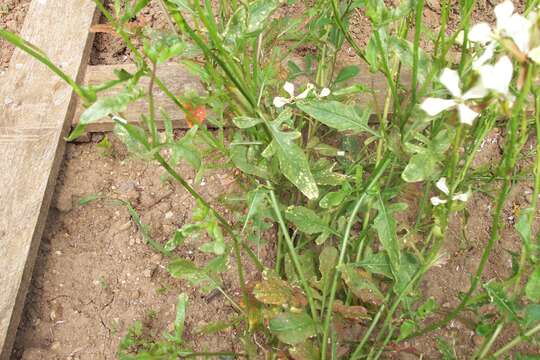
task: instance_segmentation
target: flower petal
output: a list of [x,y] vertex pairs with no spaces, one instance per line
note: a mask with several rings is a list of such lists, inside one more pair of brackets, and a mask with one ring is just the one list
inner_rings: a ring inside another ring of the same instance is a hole
[[538,64],[540,64],[540,46],[529,51],[528,55],[530,59],[534,62]]
[[482,82],[485,88],[498,92],[506,96],[509,92],[509,86],[512,79],[513,71],[513,66],[511,60],[507,56],[503,56],[495,65],[486,65],[482,66],[479,70]]
[[293,83],[289,82],[285,82],[283,89],[289,94],[291,98],[294,97],[295,85]]
[[468,125],[472,125],[474,121],[479,114],[467,106],[463,104],[459,104],[458,106],[458,110],[460,122]]
[[331,94],[331,90],[328,88],[323,88],[321,91],[319,96],[322,97],[326,97],[330,95]]
[[495,6],[494,10],[496,18],[496,23],[497,29],[504,29],[506,25],[506,23],[512,15],[514,11],[514,6],[512,2],[508,0],[505,1]]
[[532,24],[528,19],[523,16],[518,14],[513,14],[509,19],[505,21],[504,30],[503,28],[504,33],[511,37],[516,45],[522,52],[526,53],[529,51],[530,37],[530,31]]
[[305,90],[302,93],[295,97],[297,99],[301,99],[299,100],[305,99],[314,88],[314,85],[310,83],[308,83]]
[[426,98],[420,106],[421,109],[431,116],[434,116],[446,110],[455,106],[456,104],[455,100],[450,99],[430,98]]
[[431,197],[430,200],[433,206],[436,206],[447,203],[447,200],[444,200],[438,197]]
[[449,189],[447,185],[446,179],[444,176],[437,181],[436,186],[440,191],[447,195],[449,194]]
[[289,103],[290,103],[290,100],[282,97],[275,97],[273,100],[273,105],[278,108],[280,108],[284,106]]
[[468,35],[468,39],[472,42],[480,43],[481,44],[485,44],[493,40],[493,33],[491,28],[489,24],[484,22],[480,22],[482,23],[475,24],[470,30]]
[[470,198],[470,192],[465,192],[467,193],[460,193],[453,196],[452,199],[455,200],[465,202]]
[[460,81],[458,72],[454,70],[448,69],[450,68],[445,68],[442,73],[439,80],[448,90],[455,98],[460,97],[462,94],[459,85],[459,81]]
[[485,97],[487,95],[488,91],[484,86],[482,82],[478,81],[475,85],[465,92],[465,93],[462,98],[462,99],[466,100],[473,99],[477,99]]
[[472,65],[473,69],[477,70],[478,69],[482,66],[484,65],[493,58],[495,49],[495,42],[490,42],[485,49],[485,51],[474,61]]

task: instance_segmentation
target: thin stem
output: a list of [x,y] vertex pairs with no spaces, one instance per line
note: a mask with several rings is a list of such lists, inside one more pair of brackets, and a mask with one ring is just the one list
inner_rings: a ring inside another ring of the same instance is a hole
[[493,344],[499,335],[503,328],[504,324],[505,323],[501,322],[497,326],[495,330],[488,340],[487,340],[480,353],[478,357],[478,359],[482,359],[486,356],[493,345]]
[[[496,209],[492,218],[492,227],[489,239],[485,247],[479,264],[471,283],[469,289],[457,307],[452,311],[443,319],[425,327],[425,328],[412,334],[408,338],[416,337],[423,335],[446,325],[451,321],[464,309],[478,285],[480,281],[486,264],[489,259],[492,250],[499,237],[499,230],[501,226],[500,217],[503,210],[505,201],[510,191],[512,179],[512,174],[517,155],[519,152],[519,145],[517,147],[519,118],[523,111],[525,100],[529,93],[532,82],[532,71],[529,71],[524,85],[514,105],[512,117],[509,123],[509,138],[505,147],[505,153],[499,170],[502,175],[504,175],[503,184],[498,197],[496,205]],[[453,188],[452,186],[450,196],[450,201]]]
[[[536,155],[534,169],[534,188],[529,209],[528,208],[527,221],[527,225],[529,229],[531,229],[534,221],[540,193],[540,95],[538,92],[535,96],[535,107],[536,147]],[[519,291],[519,287],[522,278],[526,260],[529,254],[529,249],[530,245],[525,241],[520,258],[519,266],[514,285],[514,296],[517,297],[521,291]]]
[[332,311],[337,290],[338,280],[341,274],[341,267],[343,266],[348,245],[351,230],[361,206],[367,197],[369,192],[373,189],[385,171],[392,159],[391,157],[387,157],[375,170],[371,180],[362,193],[359,199],[357,200],[349,218],[340,246],[340,253],[333,279],[328,302],[325,321],[323,327],[323,338],[321,346],[321,360],[325,360],[327,355],[329,328],[333,313]]
[[[274,211],[276,216],[288,249],[292,261],[299,279],[308,299],[310,309],[313,319],[317,319],[317,314],[315,304],[312,293],[312,290],[306,279],[304,272],[297,253],[288,231],[288,229],[283,219],[279,205],[277,200],[273,189],[270,189],[270,197]],[[267,186],[271,187],[270,182]]]
[[422,29],[422,22],[424,2],[423,0],[418,0],[416,10],[415,33],[413,49],[413,66],[411,90],[412,94],[412,102],[416,104],[417,96],[418,69],[419,55],[419,50],[420,36]]
[[540,331],[540,323],[534,327],[529,330],[522,335],[518,336],[504,346],[493,354],[492,358],[498,358],[503,354],[509,350],[516,346],[523,341],[529,340],[527,339]]
[[385,309],[386,305],[382,304],[379,309],[379,310],[373,319],[370,325],[370,326],[364,335],[361,341],[358,345],[354,352],[352,354],[350,358],[350,360],[356,360],[360,355],[360,353],[366,343],[373,332],[380,319],[381,316]]
[[194,189],[189,185],[185,179],[174,170],[160,154],[156,154],[155,157],[156,159],[168,173],[184,187],[195,199],[199,201],[213,213],[216,218],[220,223],[228,234],[232,237],[235,243],[241,243],[244,249],[248,254],[253,261],[259,271],[264,270],[264,267],[257,257],[249,247],[243,242],[239,239],[234,230],[225,218],[224,218]]

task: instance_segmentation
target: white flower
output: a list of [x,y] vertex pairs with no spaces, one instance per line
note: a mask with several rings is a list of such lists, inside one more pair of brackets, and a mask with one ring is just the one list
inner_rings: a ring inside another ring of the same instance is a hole
[[289,98],[280,97],[276,97],[272,100],[275,107],[280,108],[288,104],[292,103],[296,100],[300,100],[305,99],[314,88],[313,84],[309,83],[306,85],[306,89],[301,93],[295,97],[295,85],[287,81],[282,88],[289,94]]
[[[436,186],[438,189],[446,195],[449,195],[449,189],[445,177],[442,177],[437,181]],[[467,202],[470,196],[470,192],[469,191],[465,193],[459,193],[452,196],[452,199],[458,201]],[[431,201],[432,205],[436,206],[447,203],[448,199],[443,199],[439,197],[433,197],[429,200]]]
[[531,43],[533,39],[531,33],[534,27],[536,14],[533,11],[528,18],[514,12],[514,6],[511,1],[507,0],[495,7],[496,25],[493,31],[488,23],[483,22],[475,25],[471,28],[468,40],[488,46],[488,48],[478,61],[472,65],[476,68],[486,63],[493,54],[495,43],[505,37],[511,38],[519,50],[534,62],[540,63],[540,46],[532,48]]
[[321,98],[329,96],[331,94],[331,90],[330,89],[325,87],[325,88],[322,89],[319,95],[320,98],[321,96]]
[[445,86],[452,95],[454,99],[426,98],[420,107],[430,116],[434,116],[446,110],[457,107],[460,121],[465,124],[472,125],[473,121],[479,114],[464,103],[468,100],[483,98],[487,93],[487,91],[481,82],[478,83],[463,94],[459,84],[460,81],[458,72],[445,67],[439,81]]
[[483,86],[487,89],[492,90],[506,96],[509,96],[509,88],[513,73],[513,66],[511,60],[507,56],[503,56],[493,65],[489,64],[483,65],[478,68]]

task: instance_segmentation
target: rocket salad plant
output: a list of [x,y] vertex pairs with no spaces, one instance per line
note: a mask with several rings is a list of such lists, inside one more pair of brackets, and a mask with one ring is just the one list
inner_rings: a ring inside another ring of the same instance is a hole
[[[515,172],[527,139],[540,136],[540,89],[537,85],[540,56],[540,15],[537,0],[528,0],[521,15],[508,0],[495,6],[496,25],[472,23],[473,0],[459,0],[460,23],[455,33],[448,30],[451,3],[442,0],[439,30],[430,34],[423,23],[424,0],[404,0],[393,7],[380,0],[314,0],[303,14],[287,17],[275,15],[284,0],[234,0],[226,1],[158,0],[168,16],[170,31],[160,34],[149,28],[134,32],[128,25],[151,0],[115,1],[110,12],[100,0],[95,0],[100,10],[131,51],[137,72],[118,71],[116,80],[97,86],[77,85],[40,51],[11,33],[0,29],[0,36],[32,54],[69,82],[88,107],[69,139],[82,135],[85,126],[109,115],[115,122],[115,133],[133,153],[160,164],[171,179],[180,183],[198,202],[193,222],[180,228],[160,249],[171,259],[167,268],[171,275],[200,286],[202,292],[221,291],[241,319],[232,324],[242,336],[243,353],[218,354],[253,358],[336,359],[379,359],[391,353],[411,351],[403,342],[436,332],[465,313],[473,314],[467,325],[483,340],[471,357],[479,359],[519,355],[518,349],[537,349],[540,344],[540,268],[538,235],[534,227],[540,186],[540,159],[537,144],[530,176],[534,187],[531,204],[519,211],[515,229],[522,243],[509,279],[487,279],[482,275],[501,234],[501,217],[510,191],[520,181]],[[486,184],[497,184],[488,240],[465,293],[456,295],[460,303],[448,312],[422,294],[422,279],[433,267],[444,264],[444,243],[452,240],[448,230],[451,219],[464,218],[468,201]],[[179,162],[186,162],[202,175],[216,159],[224,160],[228,167],[241,172],[243,210],[230,222],[174,169]],[[140,332],[133,332],[123,343],[122,352],[132,351],[131,358],[146,358],[150,352],[168,358],[198,355],[182,348],[183,311],[176,336],[157,343],[136,346]],[[198,93],[173,94],[156,74],[156,68],[167,62],[178,62],[200,79],[205,91]],[[486,136],[497,126],[505,136],[502,160],[488,173],[479,174],[471,165]],[[203,268],[174,254],[188,237],[204,232],[212,239],[198,250],[215,255]],[[191,129],[178,139],[173,133],[170,115],[154,106],[155,89],[159,89],[183,111]],[[270,268],[259,260],[254,247],[269,228],[275,230],[275,265]],[[358,44],[351,32],[350,18],[360,11],[370,21],[371,33],[366,46]],[[219,274],[229,269],[229,262],[235,262],[241,288],[240,299],[223,291]],[[139,125],[121,115],[124,110],[144,96],[149,106]],[[372,89],[370,83],[358,83],[358,72],[369,71],[383,75],[387,89]],[[342,339],[339,329],[347,321],[361,329],[355,342]],[[345,47],[355,52],[358,65],[340,67],[338,57]],[[456,358],[452,344],[441,338],[436,341],[442,358]],[[259,274],[246,276],[242,259],[253,262]],[[308,45],[314,51],[303,59],[294,56],[295,50]],[[416,206],[408,208],[406,197],[414,183]],[[112,87],[123,89],[111,97],[101,97],[101,92]],[[416,221],[406,223],[400,213],[409,212]],[[158,118],[166,124],[164,134],[156,130]],[[488,316],[479,310],[488,304],[494,309]],[[382,104],[377,103],[376,91],[385,91]],[[142,88],[138,81],[148,76],[150,85]],[[430,51],[421,49],[420,43],[430,43]],[[508,331],[507,341],[499,341],[500,335]],[[185,297],[180,306],[185,311]]]

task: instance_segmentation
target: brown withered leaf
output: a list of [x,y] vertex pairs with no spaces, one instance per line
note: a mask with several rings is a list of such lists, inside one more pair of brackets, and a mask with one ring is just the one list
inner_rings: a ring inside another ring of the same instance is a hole
[[255,284],[253,291],[254,298],[264,304],[271,305],[292,307],[299,308],[304,308],[307,304],[307,299],[298,288],[293,287],[285,281],[272,274],[265,274],[263,280]]
[[307,340],[300,344],[294,346],[289,349],[289,353],[290,357],[294,360],[317,360],[321,357],[319,355],[320,352],[317,346],[314,345],[313,341]]
[[342,272],[341,276],[347,286],[354,295],[364,303],[369,303],[379,306],[382,302],[384,297],[373,280],[370,274],[363,270],[356,268],[353,264],[348,264],[341,267]]
[[358,321],[361,320],[372,319],[368,314],[367,309],[364,307],[359,305],[349,306],[343,304],[340,300],[336,300],[333,305],[333,312],[341,314],[345,318]]

